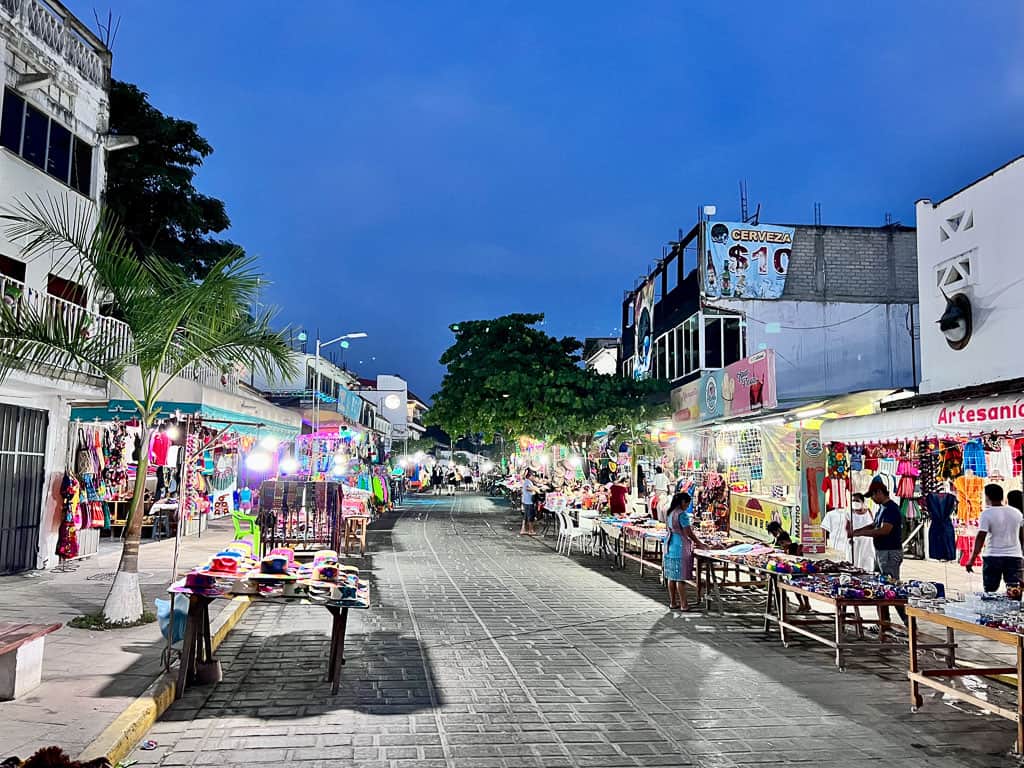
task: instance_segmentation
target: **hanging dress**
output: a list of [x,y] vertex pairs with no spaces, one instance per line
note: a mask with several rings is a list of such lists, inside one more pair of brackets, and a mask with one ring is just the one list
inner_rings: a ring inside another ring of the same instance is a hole
[[955,495],[946,493],[930,493],[925,498],[925,503],[931,522],[928,535],[929,541],[929,555],[932,560],[957,560],[956,541],[955,532],[952,521],[952,517],[957,507],[957,499]]

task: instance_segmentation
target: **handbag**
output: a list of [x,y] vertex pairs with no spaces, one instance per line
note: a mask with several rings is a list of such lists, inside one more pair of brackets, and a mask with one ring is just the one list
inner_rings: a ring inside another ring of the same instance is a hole
[[79,428],[79,437],[75,457],[75,471],[78,476],[93,473],[93,461],[91,453],[87,446],[84,431]]

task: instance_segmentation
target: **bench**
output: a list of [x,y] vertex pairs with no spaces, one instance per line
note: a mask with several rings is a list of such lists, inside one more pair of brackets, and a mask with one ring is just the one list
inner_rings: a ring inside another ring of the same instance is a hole
[[0,622],[0,700],[13,700],[40,685],[45,636],[59,629],[62,624],[32,624],[13,622]]

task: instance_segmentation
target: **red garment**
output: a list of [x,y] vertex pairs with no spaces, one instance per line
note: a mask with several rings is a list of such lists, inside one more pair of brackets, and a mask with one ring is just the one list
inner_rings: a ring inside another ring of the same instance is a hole
[[166,466],[170,444],[170,439],[165,432],[159,432],[154,436],[151,447],[150,456],[151,463],[156,466]]
[[610,507],[612,514],[619,514],[621,515],[626,513],[626,498],[629,490],[624,486],[613,484],[610,491]]

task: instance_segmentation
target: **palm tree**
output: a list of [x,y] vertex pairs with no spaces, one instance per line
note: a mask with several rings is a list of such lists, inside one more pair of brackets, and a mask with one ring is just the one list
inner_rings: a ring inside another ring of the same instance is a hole
[[[54,198],[30,198],[0,213],[10,240],[20,243],[25,259],[53,258],[56,269],[75,267],[81,284],[89,287],[105,306],[105,313],[125,323],[128,333],[111,333],[112,323],[99,321],[89,313],[26,296],[6,297],[0,304],[0,381],[15,369],[106,382],[135,405],[142,428],[141,444],[147,447],[160,410],[160,397],[175,378],[196,366],[213,366],[223,371],[242,363],[264,373],[292,375],[294,367],[284,333],[271,331],[272,313],[250,314],[259,282],[252,260],[236,252],[216,263],[202,280],[191,280],[181,268],[158,256],[137,254],[120,225],[110,216]],[[140,456],[119,566],[102,612],[109,623],[138,621],[144,611],[137,568],[149,450],[142,450]]]

